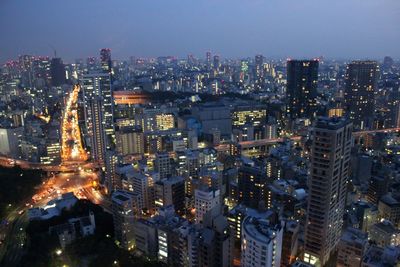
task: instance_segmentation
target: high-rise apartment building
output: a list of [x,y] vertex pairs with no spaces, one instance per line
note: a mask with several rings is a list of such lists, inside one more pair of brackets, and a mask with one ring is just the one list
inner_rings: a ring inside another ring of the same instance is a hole
[[105,166],[106,143],[106,139],[104,127],[103,123],[104,119],[104,115],[102,107],[103,103],[102,98],[98,97],[88,101],[85,107],[89,112],[90,116],[86,117],[86,122],[89,127],[90,124],[90,133],[88,128],[90,138],[91,154],[92,159],[98,162],[102,165]]
[[316,102],[318,79],[318,72],[319,60],[287,60],[287,88],[286,92],[287,96],[287,112],[291,119],[300,118],[304,117],[309,118],[313,117],[316,110]]
[[136,127],[120,127],[116,132],[116,149],[119,154],[125,156],[125,155],[136,154],[143,154],[144,152],[144,136],[143,132],[140,128]]
[[321,117],[317,119],[313,131],[313,139],[311,157],[311,165],[309,185],[309,196],[307,214],[305,237],[305,246],[304,261],[319,266],[323,266],[329,259],[332,252],[334,252],[341,236],[345,204],[347,180],[349,175],[350,155],[352,144],[352,124],[345,119],[336,117],[332,118]]
[[[87,133],[89,137],[101,134],[95,132],[95,126],[93,121],[96,117],[100,117],[101,112],[101,126],[97,126],[104,132],[106,149],[110,149],[114,147],[115,141],[115,136],[113,116],[113,106],[111,82],[109,73],[90,73],[88,74],[84,74],[81,81],[83,89],[85,116],[85,121]],[[92,150],[96,144],[91,143]]]
[[352,121],[355,129],[364,129],[371,128],[373,123],[375,105],[374,96],[378,73],[377,68],[377,63],[374,61],[354,61],[348,65],[346,73],[346,85],[344,97],[345,97],[345,103],[347,108],[348,116]]

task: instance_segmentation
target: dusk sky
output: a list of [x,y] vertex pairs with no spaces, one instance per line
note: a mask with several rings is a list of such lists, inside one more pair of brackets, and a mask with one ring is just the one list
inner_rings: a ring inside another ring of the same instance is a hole
[[285,57],[302,58],[324,56],[330,58],[363,58],[382,59],[386,54],[400,59],[400,0],[106,0],[70,0],[66,1],[50,0],[0,0],[0,62],[15,58],[20,54],[53,55],[53,46],[57,51],[58,55],[68,62],[89,56],[98,56],[99,49],[105,47],[111,48],[113,59],[123,59],[132,56],[152,57],[164,55],[172,55],[183,57],[190,53],[202,58],[208,49],[224,58],[229,57],[239,58],[260,53],[267,57]]

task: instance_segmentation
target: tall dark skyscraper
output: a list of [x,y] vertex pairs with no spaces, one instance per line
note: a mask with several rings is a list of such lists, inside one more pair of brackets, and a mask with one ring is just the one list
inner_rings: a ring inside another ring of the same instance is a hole
[[59,86],[65,83],[66,79],[65,71],[65,67],[63,63],[61,58],[52,58],[50,67],[52,86]]
[[112,51],[108,48],[103,48],[102,50],[101,48],[100,54],[101,68],[106,72],[111,73],[112,69],[111,52]]
[[348,116],[353,122],[354,128],[359,130],[371,128],[373,124],[375,106],[374,95],[377,79],[377,63],[374,61],[354,61],[348,65],[346,75],[345,102],[347,108]]
[[291,119],[301,118],[304,117],[309,118],[313,117],[316,109],[316,102],[318,79],[318,68],[319,64],[318,60],[287,60],[287,111]]
[[324,266],[334,251],[339,241],[341,234],[345,204],[346,190],[346,182],[349,176],[350,160],[350,153],[352,145],[352,124],[346,119],[337,117],[329,118],[322,117],[317,120],[314,126],[313,133],[313,139],[311,157],[311,165],[309,185],[309,194],[305,238],[305,247],[304,260],[316,266]]

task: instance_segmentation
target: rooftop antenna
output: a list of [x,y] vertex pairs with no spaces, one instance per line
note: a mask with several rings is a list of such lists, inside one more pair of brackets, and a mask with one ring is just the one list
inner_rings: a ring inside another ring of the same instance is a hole
[[57,58],[57,54],[56,50],[53,46],[49,44],[50,48],[54,51],[54,58]]

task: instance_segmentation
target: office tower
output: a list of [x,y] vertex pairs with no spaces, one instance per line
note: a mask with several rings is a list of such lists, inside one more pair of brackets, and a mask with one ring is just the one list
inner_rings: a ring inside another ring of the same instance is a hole
[[302,118],[310,118],[314,117],[314,113],[316,110],[316,103],[318,79],[318,68],[319,64],[318,60],[287,60],[287,88],[286,92],[287,96],[287,112],[291,119]]
[[43,85],[43,81],[46,85],[51,85],[51,64],[49,58],[50,57],[34,57],[33,60],[32,65],[33,75],[36,85],[37,86],[41,87]]
[[260,90],[263,85],[264,81],[264,70],[263,65],[264,57],[261,55],[256,55],[255,58],[255,88]]
[[343,217],[345,205],[346,190],[347,180],[349,175],[350,155],[352,143],[352,124],[343,118],[335,118],[319,117],[314,125],[313,134],[313,139],[311,151],[311,165],[309,183],[309,195],[305,235],[305,246],[304,261],[319,266],[323,266],[327,262],[334,251],[340,238],[343,221]]
[[338,246],[338,253],[337,262],[336,266],[341,267],[352,267],[361,265],[362,258],[368,245],[367,233],[354,228],[347,228],[343,233],[340,239]]
[[266,119],[267,113],[266,106],[260,105],[242,105],[240,106],[236,106],[232,112],[231,117],[232,115],[232,126],[235,127],[240,127],[245,125],[260,126],[264,125],[266,123]]
[[100,50],[100,61],[102,70],[107,73],[111,73],[112,71],[111,51],[112,50],[108,48],[104,48]]
[[258,77],[262,75],[262,70],[263,72],[262,66],[263,68],[263,62],[264,58],[263,55],[256,55],[255,58],[256,75]]
[[156,154],[154,162],[154,169],[159,173],[160,177],[160,179],[171,177],[172,173],[171,159],[168,153],[164,152],[163,152],[156,153]]
[[238,177],[239,201],[245,205],[252,208],[258,208],[262,205],[265,205],[265,197],[267,176],[263,168],[256,166],[252,165],[244,165],[238,169]]
[[207,188],[200,188],[195,190],[195,206],[194,204],[195,210],[195,217],[196,223],[202,224],[204,220],[204,217],[208,211],[209,212],[212,209],[220,205],[220,201],[221,199],[219,190],[215,190],[211,188],[205,187]]
[[116,190],[112,195],[112,209],[114,226],[115,234],[115,238],[119,244],[121,246],[126,249],[133,248],[134,246],[134,225],[135,217],[139,213],[137,205],[138,201],[138,195],[132,192],[125,191],[121,190]]
[[208,51],[206,53],[206,65],[209,69],[211,66],[211,53],[212,52]]
[[378,73],[377,68],[377,63],[374,61],[354,61],[347,66],[346,77],[345,94],[344,94],[346,109],[347,107],[348,116],[352,121],[355,129],[361,130],[370,128],[372,127],[375,109],[374,91],[375,91]]
[[243,83],[248,80],[248,72],[249,64],[247,60],[241,60],[240,66],[239,81],[237,82]]
[[156,114],[155,117],[156,126],[156,130],[167,130],[175,128],[175,118],[173,114],[170,114],[163,113],[159,114]]
[[283,227],[279,224],[274,224],[264,219],[254,218],[248,215],[244,220],[242,224],[241,256],[241,267],[248,267],[258,266],[263,267],[279,267],[281,262],[281,255],[283,232]]
[[83,88],[85,119],[87,134],[90,136],[95,135],[92,121],[93,117],[98,115],[93,114],[91,103],[101,102],[100,106],[96,112],[102,112],[102,127],[104,132],[105,138],[105,145],[107,149],[112,149],[115,144],[115,136],[113,116],[114,108],[113,104],[111,83],[110,78],[110,74],[106,73],[90,73],[88,74],[84,74],[81,80],[81,83]]
[[66,76],[65,67],[63,63],[61,58],[52,58],[51,62],[50,73],[51,71],[51,76],[52,86],[59,86],[66,83]]
[[185,214],[185,180],[181,177],[172,177],[170,178],[161,180],[155,183],[154,188],[155,186],[155,204],[157,208],[173,205],[175,211],[180,215]]
[[220,57],[217,55],[216,54],[213,58],[213,66],[214,70],[218,70],[220,66]]
[[120,155],[124,156],[132,154],[143,154],[144,152],[144,136],[143,132],[141,128],[135,127],[120,127],[120,128],[116,130],[116,150]]

